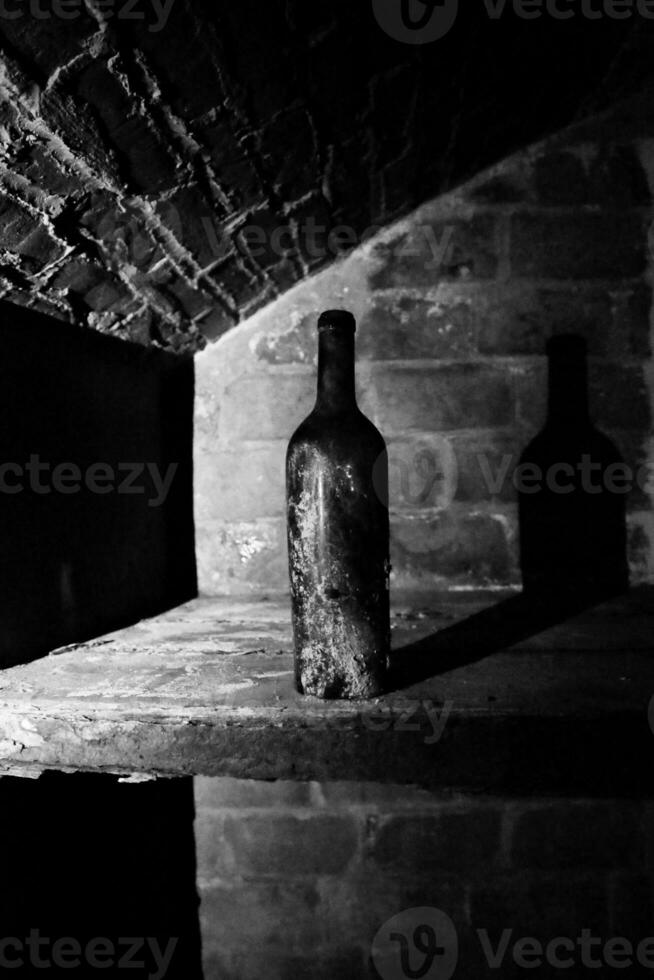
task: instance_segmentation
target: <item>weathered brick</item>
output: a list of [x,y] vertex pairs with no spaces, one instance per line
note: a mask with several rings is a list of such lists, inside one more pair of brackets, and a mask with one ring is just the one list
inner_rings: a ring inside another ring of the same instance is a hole
[[627,550],[629,560],[630,582],[635,585],[649,582],[651,577],[651,557],[654,538],[650,531],[651,525],[651,515],[648,507],[648,513],[628,513],[627,522],[628,545]]
[[224,777],[195,777],[194,782],[194,791],[196,810],[209,808],[214,810],[252,808],[284,808],[308,805],[313,799],[312,783],[278,780],[272,781],[246,780]]
[[236,206],[241,207],[252,207],[263,202],[264,194],[260,181],[242,143],[237,139],[227,118],[220,118],[198,131],[204,143],[210,148],[211,162],[222,186],[234,197]]
[[226,291],[235,305],[240,308],[246,305],[259,295],[261,288],[261,284],[253,274],[247,271],[241,260],[231,256],[211,271],[211,278],[218,282],[222,289]]
[[224,243],[220,226],[215,227],[216,215],[197,185],[190,185],[177,190],[156,208],[163,222],[183,246],[192,253],[199,266],[205,268],[220,259],[224,253]]
[[359,357],[380,360],[461,357],[469,356],[475,352],[475,335],[469,300],[464,297],[454,295],[440,300],[415,299],[409,296],[387,297],[374,297],[359,325],[357,347]]
[[20,158],[14,165],[17,172],[22,174],[34,184],[51,194],[66,196],[78,189],[78,179],[73,173],[66,171],[56,158],[48,153],[43,145],[37,144],[28,148],[24,158]]
[[210,311],[215,302],[214,297],[205,290],[192,287],[182,277],[176,276],[166,287],[166,291],[174,296],[182,311],[189,317],[193,318]]
[[616,279],[641,276],[646,266],[646,233],[641,213],[627,211],[605,212],[590,212],[580,211],[560,214],[518,214],[512,219],[511,234],[511,268],[514,276],[537,278],[568,279]]
[[409,429],[433,430],[438,431],[482,427],[500,427],[512,423],[514,416],[514,401],[511,375],[502,367],[463,363],[438,366],[432,369],[399,367],[374,368],[371,378],[371,389],[367,395],[369,404],[373,407],[376,421],[383,433],[402,433]]
[[612,290],[610,295],[613,303],[613,322],[611,331],[607,339],[606,354],[615,358],[632,356],[647,357],[651,354],[650,329],[650,316],[652,308],[652,290],[649,284],[643,283],[636,286]]
[[23,259],[22,267],[31,272],[39,271],[45,266],[64,256],[64,246],[56,241],[45,226],[39,226],[25,237],[14,249]]
[[73,258],[61,266],[52,280],[52,285],[57,289],[72,289],[75,293],[83,294],[87,292],[101,281],[105,274],[104,270],[100,265],[77,258]]
[[220,306],[214,300],[214,305],[210,312],[199,317],[198,322],[199,329],[204,337],[208,340],[215,340],[222,335],[235,326],[236,322],[235,316],[224,308]]
[[639,366],[625,365],[609,362],[591,362],[589,366],[590,407],[592,416],[599,426],[614,429],[629,429],[637,431],[645,431],[649,428],[651,416],[646,380],[643,369]]
[[320,182],[320,175],[316,166],[316,150],[313,131],[306,110],[299,108],[278,115],[263,130],[260,137],[260,149],[268,176],[278,188],[278,192],[287,200],[294,201],[317,189]]
[[606,290],[575,287],[557,290],[523,284],[486,291],[473,300],[474,315],[478,324],[480,353],[487,355],[520,355],[543,354],[549,336],[560,333],[576,333],[588,338],[590,354],[603,355],[615,342],[613,335],[613,304],[611,294]]
[[316,393],[316,380],[313,374],[266,374],[239,379],[226,388],[221,408],[220,431],[222,438],[238,442],[242,439],[259,440],[280,438],[289,439],[295,429],[314,407]]
[[199,588],[201,593],[215,595],[265,594],[288,590],[288,567],[285,520],[279,519],[262,519],[257,521],[234,523],[205,521],[197,523],[197,559]]
[[351,242],[357,243],[356,232],[350,227],[348,241],[343,248],[340,236],[335,233],[339,223],[335,219],[329,206],[322,195],[318,193],[291,210],[289,215],[296,229],[299,251],[307,267],[311,270],[316,269],[339,256],[341,251],[351,247]]
[[290,258],[283,258],[268,270],[268,274],[275,284],[281,293],[286,291],[292,287],[298,280],[302,276],[298,264]]
[[373,939],[380,928],[391,918],[406,909],[426,906],[442,909],[459,925],[464,921],[465,895],[465,883],[462,875],[439,870],[436,874],[431,868],[408,867],[405,875],[384,869],[369,860],[354,872],[321,880],[322,911],[325,921],[328,943],[337,947],[342,944],[361,944],[370,952]]
[[494,432],[490,430],[482,430],[476,433],[452,435],[452,443],[455,454],[457,475],[455,500],[464,503],[476,503],[493,500],[512,502],[517,498],[512,478],[524,445],[524,436],[517,432]]
[[609,925],[607,882],[605,875],[596,873],[579,874],[572,871],[566,874],[528,875],[523,871],[518,874],[485,875],[481,881],[472,885],[470,892],[470,920],[474,929],[488,930],[495,946],[504,929],[512,929],[514,937],[532,936],[548,940],[562,935],[576,939],[582,928],[591,928],[596,935],[606,935]]
[[153,334],[153,326],[154,316],[152,312],[148,310],[134,317],[131,318],[125,328],[126,338],[132,342],[147,346],[152,342]]
[[411,511],[448,506],[454,498],[457,486],[457,462],[455,452],[450,441],[441,436],[435,434],[409,439],[391,439],[387,442],[389,466],[389,503],[392,510]]
[[316,315],[312,314],[298,315],[291,318],[290,326],[281,332],[265,332],[257,336],[253,344],[255,357],[265,365],[294,364],[316,364],[317,360],[318,341],[316,331]]
[[237,450],[230,450],[204,455],[201,469],[196,478],[195,488],[196,514],[198,520],[242,521],[283,515],[285,505],[285,464],[286,442],[279,442],[263,447],[244,446]]
[[11,250],[17,249],[24,240],[31,234],[37,231],[39,227],[38,221],[28,210],[4,195],[0,195],[0,217],[1,225],[0,246]]
[[431,583],[474,582],[478,584],[510,584],[518,580],[513,557],[507,538],[503,516],[451,509],[433,518],[397,516],[391,520],[391,542],[392,582],[398,587]]
[[519,203],[529,198],[528,174],[518,168],[513,169],[507,168],[507,172],[497,174],[475,185],[467,191],[466,197],[470,202],[484,204],[510,204]]
[[582,157],[569,150],[564,149],[542,153],[534,162],[533,177],[536,197],[541,203],[553,205],[583,205],[589,202],[589,181]]
[[169,16],[164,29],[157,31],[151,30],[153,19],[157,17],[152,6],[145,3],[145,17],[129,21],[131,43],[143,51],[153,69],[159,77],[169,79],[170,65],[175,65],[174,84],[171,88],[171,105],[182,118],[198,118],[214,109],[224,96],[220,77],[215,64],[215,50],[220,41],[208,22],[201,22],[173,4],[168,10]]
[[407,233],[376,247],[376,259],[379,264],[370,277],[371,289],[435,287],[442,280],[490,279],[495,276],[498,264],[498,241],[495,216],[477,213],[466,220],[459,217],[415,224]]
[[417,786],[373,783],[369,782],[347,782],[331,781],[327,783],[313,784],[312,797],[316,805],[323,805],[329,809],[336,808],[350,808],[361,807],[367,811],[382,810],[388,813],[397,810],[415,809],[428,810],[442,806],[442,798],[437,794]]
[[641,868],[644,854],[644,843],[641,831],[642,809],[637,805],[622,801],[609,801],[605,803],[572,803],[567,801],[524,811],[518,818],[514,830],[511,860],[518,867],[527,867],[546,871],[565,869]]
[[224,818],[224,812],[209,810],[204,808],[196,812],[194,823],[194,829],[196,860],[196,873],[198,884],[201,888],[206,888],[219,881],[231,881],[235,876],[228,849],[226,848],[223,834]]
[[358,947],[351,950],[328,949],[322,952],[314,949],[310,956],[288,956],[272,953],[268,950],[261,952],[254,950],[247,952],[236,950],[217,952],[204,958],[204,976],[209,980],[243,980],[247,978],[264,977],[268,980],[322,980],[361,980],[365,975],[364,954]]
[[649,204],[651,197],[648,179],[634,144],[613,145],[601,146],[597,155],[589,162],[588,171],[589,201],[605,206],[625,207]]
[[267,813],[260,815],[226,815],[224,822],[224,842],[230,850],[236,869],[244,876],[279,876],[285,879],[300,876],[332,875],[342,873],[357,854],[359,839],[359,827],[351,815],[319,814],[308,810],[306,816]]
[[[115,262],[134,267],[145,275],[150,275],[152,267],[159,262],[163,254],[154,241],[147,228],[143,214],[131,204],[122,202],[107,194],[97,194],[80,218],[80,224],[97,240],[101,241],[103,252]],[[161,210],[167,217],[171,228],[180,229],[176,212],[169,205],[164,205]]]
[[73,322],[72,311],[70,317],[67,317],[64,311],[58,306],[51,305],[46,298],[36,297],[28,291],[24,291],[17,289],[12,289],[11,294],[11,302],[18,306],[22,306],[64,322]]
[[630,492],[626,499],[627,511],[647,510],[650,506],[650,499],[647,489],[646,482],[648,451],[648,438],[645,432],[636,430],[603,430],[604,434],[610,439],[622,460],[631,468],[635,478]]
[[548,404],[548,365],[547,358],[543,356],[533,363],[525,362],[514,366],[515,393],[516,399],[516,418],[519,424],[525,427],[529,432],[534,433],[542,428],[546,421]]
[[96,20],[82,6],[76,9],[78,16],[71,18],[50,17],[46,19],[47,29],[38,30],[38,23],[28,10],[21,11],[21,17],[5,16],[2,19],[2,31],[10,45],[32,65],[43,79],[47,78],[57,67],[65,65],[78,55],[84,44],[98,29]]
[[438,815],[394,816],[383,823],[371,852],[371,858],[382,867],[407,876],[440,871],[462,871],[492,866],[496,860],[500,841],[501,811],[495,808],[485,807],[474,807],[459,813],[445,808]]
[[[346,119],[337,123],[343,134],[343,139],[330,169],[328,189],[334,217],[336,223],[350,225],[359,230],[367,229],[375,223],[371,209],[372,188],[369,176],[361,166],[361,162],[369,152],[369,137],[365,131],[360,130],[353,136],[347,132],[348,124]],[[332,112],[342,113],[346,105],[337,105],[337,97],[333,97],[323,101],[323,106]],[[332,64],[329,69],[331,77],[335,77]],[[359,99],[363,93],[357,93]]]
[[267,207],[257,209],[250,214],[247,221],[239,231],[237,241],[239,248],[248,259],[263,269],[267,269],[277,264],[286,251],[293,249],[291,230],[289,219],[283,218]]
[[101,120],[103,127],[120,154],[124,172],[132,187],[148,192],[162,191],[173,186],[176,175],[175,161],[169,150],[162,144],[145,117],[134,111],[131,94],[108,67],[99,60],[92,60],[77,79],[76,91],[81,98],[90,105]]
[[84,295],[84,300],[91,309],[100,312],[111,310],[119,313],[132,302],[132,296],[126,286],[117,277],[110,274],[105,274],[100,282],[95,283]]
[[324,936],[324,924],[320,911],[320,898],[315,884],[296,881],[277,882],[251,882],[209,886],[201,895],[200,918],[205,953],[210,957],[236,945],[242,952],[244,941],[254,950],[276,950],[280,953],[302,952],[319,946]]
[[[383,224],[438,195],[435,205],[420,212],[437,232],[453,217],[452,252],[422,272],[420,256],[399,258],[396,273],[411,288],[429,288],[440,279],[486,281],[497,272],[496,236],[490,229],[501,204],[529,201],[532,151],[502,161],[509,149],[557,131],[597,82],[622,41],[587,49],[583,86],[569,70],[579,50],[575,31],[557,49],[559,72],[540,70],[552,57],[532,36],[521,39],[517,86],[539,110],[507,117],[488,80],[515,83],[515,44],[479,45],[476,78],[467,77],[466,106],[457,106],[457,57],[412,58],[382,30],[370,32],[370,18],[345,3],[306,15],[295,0],[259,8],[253,0],[213,15],[176,6],[157,12],[151,3],[138,0],[135,12],[105,10],[106,23],[100,24],[80,2],[72,18],[33,12],[1,24],[10,57],[9,84],[38,97],[40,118],[61,142],[54,156],[66,145],[81,165],[64,176],[39,133],[17,123],[28,103],[0,108],[10,171],[28,175],[30,201],[38,201],[41,190],[67,195],[59,215],[54,200],[45,203],[54,219],[63,219],[56,235],[93,257],[93,243],[83,243],[74,211],[96,194],[80,176],[89,166],[104,186],[113,186],[112,207],[133,189],[156,192],[130,202],[145,214],[164,205],[170,188],[184,222],[177,226],[163,218],[175,238],[190,251],[188,264],[171,237],[164,244],[186,274],[226,256],[204,243],[203,216],[215,225],[216,238],[231,237],[252,210],[273,214],[276,226],[287,220],[295,230],[304,211],[350,227],[356,239],[374,222]],[[647,186],[631,140],[649,135],[649,126],[625,105],[618,116],[586,124],[586,143],[570,150],[558,136],[542,153],[539,203],[578,200],[576,167],[582,159],[589,202],[621,210],[648,202]],[[170,306],[170,280],[152,268],[162,257],[157,248],[137,259],[133,245],[118,249],[109,227],[100,254],[111,269],[135,265],[147,274],[133,282],[143,301],[163,310],[163,325],[151,331],[150,342],[195,350],[207,339],[195,330],[194,320],[205,313],[199,298],[187,295]],[[333,248],[298,262],[290,244],[288,262],[279,253],[263,277],[244,278],[233,291],[239,309],[246,314],[270,300],[274,286],[285,290],[305,273],[334,260]],[[19,272],[38,273],[53,253],[43,239],[29,244]],[[443,194],[492,163],[474,193],[463,187],[446,201]],[[109,308],[88,323],[122,336]],[[442,117],[443,106],[450,106],[457,119]],[[485,120],[485,139],[478,140],[479,120]],[[335,73],[334,66],[345,64],[349,71]],[[485,211],[470,214],[481,200]]]

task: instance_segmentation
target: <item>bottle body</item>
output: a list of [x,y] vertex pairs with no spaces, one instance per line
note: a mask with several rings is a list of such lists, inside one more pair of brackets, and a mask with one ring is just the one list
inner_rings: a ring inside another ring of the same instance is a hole
[[323,698],[370,698],[383,692],[390,646],[388,468],[384,439],[373,425],[357,408],[353,391],[354,350],[352,333],[333,312],[334,327],[322,326],[319,369],[319,395],[315,409],[294,434],[288,447],[286,472],[288,542],[294,640],[296,687],[303,693]]

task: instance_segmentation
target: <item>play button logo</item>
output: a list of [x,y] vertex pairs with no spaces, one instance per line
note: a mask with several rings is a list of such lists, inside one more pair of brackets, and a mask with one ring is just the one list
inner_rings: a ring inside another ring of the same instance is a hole
[[458,12],[458,0],[373,0],[373,8],[377,21],[385,32],[394,39],[409,44],[429,44],[445,36],[454,25]]
[[372,943],[371,957],[377,973],[381,980],[450,980],[454,973],[458,962],[458,937],[453,921],[445,912],[432,907],[420,907],[405,910],[389,920],[379,929]]

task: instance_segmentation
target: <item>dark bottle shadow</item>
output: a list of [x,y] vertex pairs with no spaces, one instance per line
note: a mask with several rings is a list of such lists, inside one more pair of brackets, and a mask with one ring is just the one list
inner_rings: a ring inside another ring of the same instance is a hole
[[591,423],[588,411],[588,382],[586,342],[575,334],[552,338],[547,347],[549,366],[549,404],[546,425],[523,452],[515,476],[518,492],[522,593],[420,641],[392,653],[389,689],[400,689],[476,661],[534,635],[628,589],[625,476],[622,459],[613,443]]
[[548,345],[549,371],[549,406],[546,425],[525,450],[520,461],[523,475],[518,485],[522,577],[525,592],[535,597],[561,596],[584,597],[589,601],[623,591],[628,587],[628,568],[626,554],[626,488],[623,459],[612,442],[591,423],[588,408],[588,375],[585,340],[575,334],[552,338]]

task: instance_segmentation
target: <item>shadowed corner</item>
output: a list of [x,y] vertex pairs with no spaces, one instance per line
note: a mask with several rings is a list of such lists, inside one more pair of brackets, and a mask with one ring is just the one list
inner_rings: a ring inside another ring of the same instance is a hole
[[[2,302],[0,306],[0,333],[8,351],[0,366],[0,533],[3,541],[0,557],[0,667],[40,658],[57,647],[86,640],[179,605],[197,595],[194,537],[192,440],[193,434],[194,368],[192,359],[141,347],[55,321],[38,313]],[[52,473],[61,465],[74,465],[81,479],[66,493],[52,485]],[[33,456],[44,468],[42,489],[33,489],[25,467]],[[85,479],[98,467],[110,474],[109,485],[97,489]]]
[[[543,475],[536,491],[532,482],[518,484],[520,560],[524,591],[465,620],[392,653],[389,680],[390,690],[400,689],[487,657],[556,625],[596,605],[629,591],[625,495],[614,490],[606,481],[607,471],[624,463],[613,443],[591,423],[588,408],[588,378],[586,340],[576,335],[560,335],[548,342],[548,412],[545,426],[522,453],[521,464]],[[579,465],[584,459],[593,463],[593,471]],[[567,474],[567,482],[559,482],[561,473]],[[595,477],[592,488],[589,481],[591,471]]]
[[128,975],[174,980],[202,980],[194,827],[193,779],[187,778],[123,783],[110,774],[46,772],[35,780],[5,775],[0,782],[1,823],[4,828],[2,858],[4,888],[0,897],[0,969],[25,977],[76,975],[115,978]]

